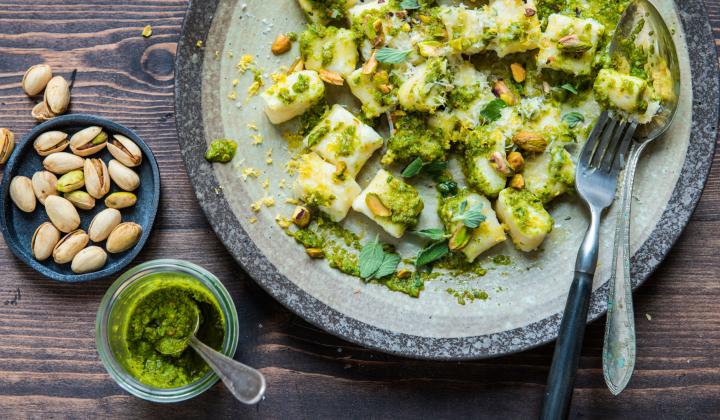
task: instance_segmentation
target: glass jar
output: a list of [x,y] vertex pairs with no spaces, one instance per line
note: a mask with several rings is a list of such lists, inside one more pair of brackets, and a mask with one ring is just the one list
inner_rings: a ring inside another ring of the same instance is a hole
[[129,373],[118,359],[117,354],[122,353],[124,348],[117,332],[127,315],[127,305],[140,290],[159,280],[148,277],[155,274],[181,274],[200,285],[214,296],[225,319],[225,334],[220,352],[232,358],[237,348],[239,332],[238,318],[234,303],[227,290],[215,276],[203,268],[191,263],[178,260],[164,259],[147,262],[137,266],[126,272],[117,279],[108,290],[102,300],[96,318],[96,344],[99,355],[104,366],[110,375],[123,389],[140,398],[151,401],[165,403],[183,401],[199,395],[214,385],[220,379],[211,369],[199,380],[179,388],[156,388],[140,382]]

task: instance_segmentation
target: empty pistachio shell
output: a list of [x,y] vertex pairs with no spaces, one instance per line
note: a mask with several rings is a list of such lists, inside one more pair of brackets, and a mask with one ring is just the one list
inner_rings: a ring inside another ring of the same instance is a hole
[[9,190],[11,199],[21,211],[29,213],[33,212],[36,207],[36,197],[34,193],[31,180],[24,176],[16,176],[11,181]]
[[93,197],[97,199],[100,199],[108,193],[110,189],[110,177],[108,169],[104,162],[100,159],[86,159],[84,165],[85,186],[88,193]]
[[50,221],[62,232],[70,232],[78,228],[80,224],[80,218],[76,209],[72,203],[63,197],[55,196],[47,196],[45,204],[45,208]]
[[59,131],[48,131],[38,136],[35,140],[33,146],[38,154],[41,156],[47,156],[53,153],[60,152],[66,149],[69,143],[66,133]]
[[57,116],[51,112],[48,108],[46,103],[43,101],[34,106],[31,113],[32,117],[36,119],[37,121],[42,122],[47,121]]
[[52,70],[50,66],[45,64],[39,64],[31,67],[27,70],[22,80],[22,85],[23,89],[28,96],[35,96],[42,92],[52,77]]
[[32,178],[32,185],[34,193],[40,203],[44,205],[46,198],[50,195],[57,195],[57,177],[52,173],[48,171],[37,171]]
[[67,109],[70,101],[70,88],[68,82],[61,76],[54,76],[48,83],[46,87],[44,101],[49,111],[54,114],[57,115],[63,114]]
[[78,156],[64,152],[49,154],[43,161],[43,165],[46,170],[61,175],[77,169],[83,168],[84,163],[84,159]]
[[78,252],[72,260],[71,268],[74,273],[81,274],[93,272],[97,271],[103,267],[107,260],[107,253],[101,248],[97,246],[90,246]]
[[49,258],[52,254],[55,247],[60,239],[60,233],[54,225],[48,221],[38,226],[32,238],[31,245],[32,256],[39,261],[43,261]]
[[77,190],[81,188],[85,185],[83,170],[77,169],[64,174],[60,177],[57,183],[57,191],[67,193]]
[[108,144],[108,150],[116,160],[128,167],[134,167],[139,166],[142,162],[142,153],[140,148],[131,140],[124,136],[116,134]]
[[92,220],[88,229],[88,233],[91,240],[96,243],[106,240],[114,229],[121,223],[121,213],[117,209],[109,208],[98,213]]
[[12,153],[14,149],[15,144],[14,137],[14,133],[6,128],[0,128],[0,164],[6,163]]
[[142,227],[136,223],[128,222],[120,224],[112,231],[107,240],[106,247],[107,251],[111,253],[118,253],[126,251],[135,245],[138,241],[142,233]]
[[108,169],[111,179],[122,189],[126,191],[133,191],[139,187],[140,183],[140,179],[137,173],[116,160],[111,160],[108,165]]
[[128,192],[115,192],[106,197],[105,202],[106,207],[116,209],[121,209],[125,208],[130,207],[136,204],[137,200],[137,196],[135,194]]
[[100,127],[93,126],[82,130],[73,135],[70,140],[70,147],[73,153],[81,157],[89,156],[98,152],[106,147],[108,138],[107,133],[103,131]]
[[64,198],[71,202],[76,208],[83,210],[90,210],[94,208],[96,203],[95,199],[86,192],[84,191],[72,191],[72,192],[64,194]]
[[59,264],[64,264],[72,261],[75,256],[83,249],[85,248],[89,241],[88,235],[83,230],[79,229],[71,232],[66,235],[58,242],[53,251],[52,255],[55,262]]

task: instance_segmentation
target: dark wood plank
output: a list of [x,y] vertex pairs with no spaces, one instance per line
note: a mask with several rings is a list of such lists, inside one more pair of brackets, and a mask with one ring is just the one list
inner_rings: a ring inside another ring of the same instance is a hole
[[[149,416],[205,417],[336,418],[349,416],[407,418],[436,417],[534,418],[538,412],[553,345],[501,359],[468,363],[435,363],[402,359],[361,348],[328,335],[287,312],[241,272],[212,233],[196,202],[179,155],[173,113],[173,59],[187,1],[40,0],[33,2],[14,0],[0,2],[0,125],[22,135],[35,125],[29,115],[33,103],[19,89],[19,81],[26,67],[44,60],[63,73],[79,69],[71,110],[107,116],[138,131],[152,146],[161,165],[163,193],[159,218],[151,240],[137,262],[173,255],[201,264],[217,274],[233,294],[241,319],[241,345],[236,357],[262,369],[269,381],[267,398],[255,408],[237,404],[220,384],[199,398],[174,406],[171,413],[166,407],[136,399],[116,386],[102,368],[94,347],[94,319],[99,302],[110,281],[73,286],[47,282],[16,259],[3,244],[0,248],[0,418],[95,417],[135,418]],[[664,264],[636,296],[639,355],[636,374],[627,391],[614,399],[604,387],[601,371],[602,321],[590,325],[579,370],[573,418],[713,418],[720,414],[720,265],[716,259],[720,244],[720,168],[715,166],[700,204],[687,230]],[[707,1],[708,11],[720,46],[720,0]],[[139,35],[146,24],[153,25],[154,35],[146,40]]]

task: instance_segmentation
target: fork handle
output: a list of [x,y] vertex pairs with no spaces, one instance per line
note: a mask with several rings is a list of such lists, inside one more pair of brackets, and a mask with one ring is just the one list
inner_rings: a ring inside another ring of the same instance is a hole
[[554,420],[567,418],[572,398],[575,379],[581,353],[593,283],[594,273],[597,263],[601,211],[591,207],[591,222],[577,257],[575,274],[569,292],[554,351],[553,359],[548,378],[541,415],[541,420]]

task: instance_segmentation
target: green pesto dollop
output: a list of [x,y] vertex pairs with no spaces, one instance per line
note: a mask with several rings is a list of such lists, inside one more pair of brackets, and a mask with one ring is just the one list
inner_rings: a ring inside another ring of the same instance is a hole
[[425,162],[433,162],[446,160],[446,150],[450,147],[449,142],[442,134],[441,130],[432,128],[428,126],[426,116],[422,114],[409,114],[398,119],[395,124],[395,133],[388,141],[388,149],[382,160],[383,164],[388,165],[394,162],[408,162],[420,157]]
[[234,140],[226,139],[217,139],[212,142],[205,154],[205,159],[210,162],[219,163],[229,163],[233,158],[237,149],[237,144]]
[[392,212],[389,217],[392,222],[408,226],[415,226],[418,222],[419,216],[425,206],[418,192],[414,187],[389,174],[386,181],[388,185],[386,191],[379,195],[381,202]]
[[189,337],[192,333],[196,316],[199,316],[199,327],[196,335],[200,341],[217,350],[221,348],[225,333],[225,320],[217,300],[210,292],[183,275],[171,273],[152,274],[151,279],[145,280],[148,286],[133,296],[131,301],[125,303],[127,310],[121,329],[121,341],[124,348],[122,352],[118,352],[119,361],[135,379],[147,385],[158,388],[175,388],[185,386],[202,378],[210,369],[195,351],[187,347]]

